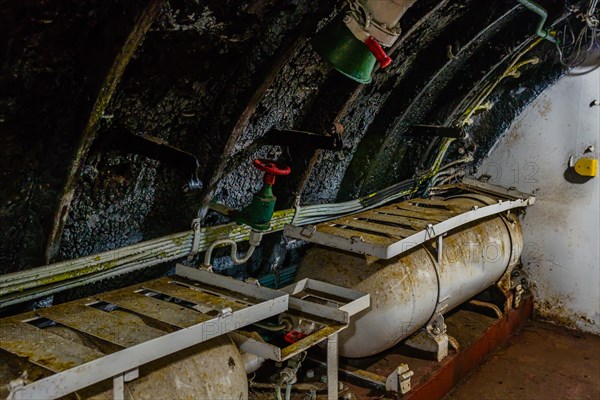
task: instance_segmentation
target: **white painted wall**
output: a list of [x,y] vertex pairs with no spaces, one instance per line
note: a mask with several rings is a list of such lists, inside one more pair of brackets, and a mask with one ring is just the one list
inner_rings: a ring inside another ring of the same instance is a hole
[[600,135],[600,106],[591,107],[592,100],[600,100],[600,67],[591,73],[566,76],[545,92],[531,105],[527,108],[479,166],[477,175],[487,174],[491,176],[490,182],[535,194],[537,198],[536,204],[528,209],[522,225],[526,244],[523,254],[523,260],[533,282],[537,302],[536,309],[541,316],[549,318],[565,325],[600,334],[600,212],[600,176],[582,184],[569,183],[563,176],[570,156],[580,157],[591,144],[596,148],[590,155],[598,159]]

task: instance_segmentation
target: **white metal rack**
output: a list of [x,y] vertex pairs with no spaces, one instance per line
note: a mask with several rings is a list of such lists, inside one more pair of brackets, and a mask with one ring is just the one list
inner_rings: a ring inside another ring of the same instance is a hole
[[[138,378],[138,367],[142,365],[240,328],[286,311],[288,307],[289,295],[283,292],[262,287],[205,271],[177,265],[176,276],[163,278],[104,294],[0,320],[0,349],[26,359],[51,373],[46,377],[30,383],[12,384],[9,399],[55,399],[107,379],[113,378],[113,398],[124,399],[124,382]],[[46,331],[35,326],[35,321],[45,318],[75,330],[101,339],[125,348],[108,355],[99,352]],[[141,324],[132,324],[130,319],[93,307],[102,301],[124,309],[169,325],[176,330],[170,333]],[[190,308],[158,299],[155,295],[163,295],[182,300],[195,306]]]
[[532,205],[535,201],[535,196],[469,179],[465,179],[462,183],[436,188],[442,191],[456,191],[466,192],[470,197],[486,201],[492,197],[496,201],[480,207],[468,205],[452,196],[445,198],[413,199],[315,225],[301,226],[287,225],[284,229],[284,236],[356,253],[368,255],[383,259],[389,259],[405,252],[416,246],[433,239],[437,239],[441,249],[442,237],[448,232],[461,226],[507,211]]

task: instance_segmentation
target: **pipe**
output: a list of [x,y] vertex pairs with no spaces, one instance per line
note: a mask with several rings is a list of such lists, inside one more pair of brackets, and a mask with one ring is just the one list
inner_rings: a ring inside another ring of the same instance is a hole
[[288,383],[286,386],[285,395],[285,400],[290,400],[291,398],[291,394],[292,384]]
[[289,319],[285,318],[277,325],[271,325],[258,322],[253,324],[253,325],[265,330],[272,332],[283,332],[281,331],[287,332],[291,331],[293,327],[292,323]]
[[237,250],[237,244],[234,240],[228,239],[223,239],[214,241],[207,249],[205,254],[204,263],[205,266],[212,266],[211,262],[212,254],[213,250],[218,246],[223,245],[231,245],[231,258],[236,265],[242,264],[248,261],[253,254],[256,248],[260,243],[262,239],[263,233],[258,231],[251,230],[249,239],[250,247],[244,256],[238,259]]
[[[313,382],[309,383],[296,383],[292,386],[294,390],[300,392],[307,392],[314,391],[323,392],[327,391],[327,385],[323,383],[319,382]],[[249,381],[249,386],[254,389],[261,389],[265,390],[270,389],[275,389],[278,384],[272,383],[265,383],[259,382]]]
[[261,357],[251,353],[243,351],[238,349],[240,352],[244,365],[246,375],[249,375],[257,370],[262,366],[265,361],[265,359]]
[[538,36],[551,42],[556,44],[556,39],[552,36],[550,32],[544,29],[545,24],[548,17],[548,14],[546,10],[538,4],[533,1],[529,0],[517,0],[518,2],[531,11],[539,15],[540,17],[540,21],[537,28],[536,33]]

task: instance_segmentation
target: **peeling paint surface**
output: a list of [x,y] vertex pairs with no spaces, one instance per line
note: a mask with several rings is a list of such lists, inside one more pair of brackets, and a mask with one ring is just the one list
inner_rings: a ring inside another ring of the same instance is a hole
[[523,260],[531,279],[536,296],[536,311],[539,316],[567,326],[600,334],[600,212],[600,179],[596,177],[584,183],[571,183],[565,178],[570,156],[576,160],[583,156],[597,159],[600,139],[600,107],[590,107],[592,101],[600,98],[600,69],[590,73],[582,74],[578,71],[561,79],[557,84],[546,91],[530,106],[526,109],[478,167],[478,175],[489,175],[490,182],[534,194],[538,200],[527,212],[523,225],[525,241]]

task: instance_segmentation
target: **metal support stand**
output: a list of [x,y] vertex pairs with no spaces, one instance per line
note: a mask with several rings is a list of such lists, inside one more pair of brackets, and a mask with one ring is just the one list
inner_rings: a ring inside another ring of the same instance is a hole
[[459,190],[492,199],[487,205],[480,207],[462,203],[459,199],[449,197],[445,199],[429,198],[430,199],[417,198],[325,222],[310,226],[299,226],[287,225],[284,230],[284,236],[360,254],[368,255],[381,259],[391,259],[420,244],[437,239],[438,250],[437,255],[440,262],[443,254],[442,236],[454,229],[485,218],[534,204],[536,198],[528,194],[517,192],[471,180],[464,179],[465,183],[445,186],[444,190]]
[[140,369],[136,368],[117,375],[113,377],[113,400],[125,400],[125,383],[135,380],[139,377],[139,370]]
[[448,354],[448,345],[449,341],[444,321],[444,317],[440,314],[433,318],[428,325],[409,338],[405,343],[409,346],[429,353],[433,353],[438,362],[445,358]]
[[328,400],[338,400],[338,335],[337,333],[328,338],[327,345],[327,371],[328,393]]
[[437,261],[439,265],[442,261],[443,249],[443,235],[441,235],[437,237]]
[[113,400],[125,400],[125,396],[124,389],[125,389],[124,382],[124,375],[122,374],[116,375],[118,376],[113,377]]

